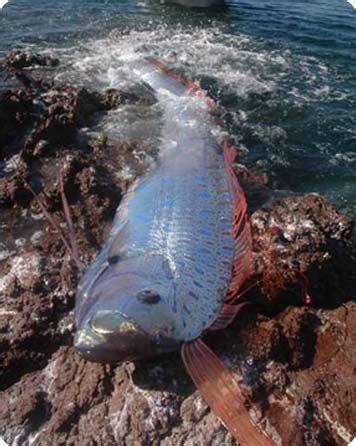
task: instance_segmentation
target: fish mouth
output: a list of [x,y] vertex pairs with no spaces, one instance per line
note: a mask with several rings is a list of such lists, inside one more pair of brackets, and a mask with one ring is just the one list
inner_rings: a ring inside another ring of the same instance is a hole
[[131,320],[121,312],[117,311],[106,311],[104,310],[97,313],[90,319],[89,324],[92,330],[99,335],[109,335],[117,333],[130,333],[140,331],[144,332],[138,325],[137,323]]
[[120,312],[106,311],[100,311],[91,318],[83,327],[78,329],[74,341],[74,346],[78,353],[85,358],[95,362],[120,362],[132,360],[154,355],[154,350],[151,336],[143,330],[134,322]]

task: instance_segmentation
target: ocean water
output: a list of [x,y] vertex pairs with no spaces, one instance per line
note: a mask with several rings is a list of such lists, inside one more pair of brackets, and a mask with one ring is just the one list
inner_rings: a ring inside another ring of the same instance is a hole
[[[356,12],[346,0],[254,0],[228,1],[223,8],[211,11],[193,10],[157,1],[109,0],[11,0],[0,14],[0,57],[14,47],[30,48],[58,56],[62,62],[56,73],[57,80],[100,90],[112,87],[129,87],[135,83],[128,62],[135,58],[147,55],[160,57],[192,79],[197,79],[226,110],[224,127],[236,140],[239,147],[243,149],[244,159],[264,167],[280,187],[298,192],[318,192],[328,197],[344,211],[356,215]],[[108,114],[97,127],[105,129],[112,138],[137,138],[154,143],[153,130],[159,117],[146,111],[141,115],[129,107]]]

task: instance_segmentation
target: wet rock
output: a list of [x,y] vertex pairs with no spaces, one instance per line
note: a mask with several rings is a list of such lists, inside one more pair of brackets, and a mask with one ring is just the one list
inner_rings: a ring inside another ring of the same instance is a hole
[[[162,444],[166,445],[185,444],[236,444],[210,411],[190,382],[183,369],[178,356],[158,358],[154,361],[114,367],[88,363],[78,357],[70,347],[60,347],[48,360],[45,367],[24,377],[5,391],[0,403],[0,424],[3,437],[11,444],[15,435],[20,435],[24,444],[36,435],[36,444],[41,445],[57,444],[118,444]],[[356,394],[350,386],[356,364],[355,351],[356,338],[354,330],[348,331],[355,324],[356,308],[354,303],[350,303],[333,311],[292,308],[271,319],[260,316],[254,322],[253,313],[246,313],[229,329],[216,339],[209,341],[216,352],[220,354],[249,392],[260,417],[277,444],[296,445],[344,445],[355,436],[354,416]],[[310,318],[317,322],[312,324],[313,337],[309,341],[313,349],[299,337]],[[298,351],[297,363],[289,360]]]
[[23,165],[19,165],[19,166],[14,174],[0,178],[0,205],[8,207],[14,205],[22,207],[28,207],[33,197],[31,193],[27,188],[25,182],[27,174],[27,170]]
[[7,288],[15,283],[15,282],[24,289],[29,290],[34,290],[39,283],[39,279],[41,274],[41,260],[40,256],[35,253],[26,253],[26,254],[14,257],[11,258],[10,266],[10,270],[7,275],[2,278],[0,282],[0,290],[4,293],[8,292]]
[[270,297],[274,297],[289,284],[298,281],[302,287],[308,288],[314,305],[335,306],[350,298],[352,294],[352,279],[354,268],[353,255],[354,251],[351,240],[353,225],[353,219],[339,213],[328,201],[316,194],[273,199],[266,203],[262,209],[253,213],[251,217],[251,225],[253,233],[254,258],[256,275],[261,277],[263,292]]
[[120,105],[124,105],[131,104],[131,105],[138,104],[153,105],[156,101],[155,97],[146,93],[142,94],[138,94],[133,92],[120,91],[116,89],[107,89],[100,97],[100,101],[105,110],[111,110],[116,108]]
[[24,68],[40,66],[43,67],[55,67],[59,65],[59,59],[50,57],[24,50],[16,50],[18,51],[13,51],[8,54],[5,59],[5,64],[7,68],[24,69]]
[[95,92],[90,92],[84,88],[79,89],[68,86],[58,86],[51,88],[41,95],[41,102],[43,106],[38,118],[38,124],[27,139],[25,147],[27,152],[32,153],[36,156],[56,150],[59,147],[64,147],[78,142],[77,137],[78,129],[89,124],[95,115],[100,112],[104,112],[110,110],[128,102],[135,102],[136,98],[129,94],[112,89],[103,94]]
[[[356,408],[355,401],[356,393],[348,384],[354,373],[354,366],[356,359],[354,347],[356,341],[355,332],[350,325],[356,316],[356,306],[354,302],[350,302],[331,311],[319,309],[289,308],[272,319],[259,317],[253,327],[243,326],[239,337],[243,343],[233,352],[234,348],[226,353],[230,361],[236,361],[239,376],[252,387],[251,394],[256,402],[260,401],[264,418],[268,420],[271,428],[270,432],[276,431],[275,438],[281,437],[284,444],[298,444],[318,445],[322,444],[345,445],[355,437],[355,426],[353,422]],[[240,327],[244,321],[239,321]]]
[[0,129],[0,159],[6,154],[3,147],[6,143],[15,138],[17,138],[18,133],[21,132],[25,125],[29,123],[33,112],[33,102],[34,96],[32,92],[27,91],[24,89],[19,89],[17,90],[4,92],[0,97],[0,120],[1,124]]

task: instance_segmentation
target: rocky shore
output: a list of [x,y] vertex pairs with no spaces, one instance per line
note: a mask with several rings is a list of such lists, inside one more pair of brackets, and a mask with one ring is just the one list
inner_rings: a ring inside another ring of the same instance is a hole
[[[154,158],[155,149],[126,141],[109,142],[104,134],[93,135],[89,130],[106,112],[128,104],[150,107],[156,99],[148,94],[142,96],[130,91],[110,90],[100,93],[53,82],[53,73],[60,61],[36,54],[13,52],[3,62],[4,68],[14,81],[14,86],[0,95],[0,437],[9,445],[51,446],[56,445],[234,445],[234,441],[202,400],[184,369],[179,353],[140,362],[114,366],[89,363],[78,356],[72,348],[74,326],[73,309],[79,274],[61,239],[68,231],[60,194],[59,179],[61,174],[73,219],[81,260],[88,265],[102,245],[122,195],[133,180],[148,168],[147,155]],[[320,195],[312,194],[302,196],[271,188],[267,173],[237,163],[236,170],[248,197],[254,243],[254,286],[246,296],[255,304],[246,307],[229,329],[210,336],[206,341],[233,371],[254,404],[251,412],[279,444],[288,446],[315,445],[347,445],[356,435],[356,294],[356,258],[352,219],[340,213]],[[124,175],[129,166],[131,176]]]

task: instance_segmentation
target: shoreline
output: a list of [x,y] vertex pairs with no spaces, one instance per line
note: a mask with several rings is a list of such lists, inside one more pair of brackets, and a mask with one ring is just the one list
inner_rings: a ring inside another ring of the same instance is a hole
[[[145,154],[154,159],[155,151],[120,140],[113,148],[104,134],[88,137],[82,128],[89,128],[104,114],[127,103],[149,108],[156,100],[152,97],[111,89],[104,93],[91,92],[85,89],[52,84],[51,71],[60,61],[27,53],[14,53],[5,60],[9,71],[20,85],[0,95],[0,118],[5,124],[0,130],[0,212],[6,217],[7,226],[0,228],[0,236],[9,233],[9,240],[0,250],[0,378],[1,386],[0,415],[0,436],[8,443],[45,445],[60,444],[92,444],[94,438],[101,444],[234,444],[230,435],[209,410],[190,381],[177,354],[117,366],[88,363],[75,354],[72,347],[74,295],[78,281],[77,272],[57,232],[49,224],[24,181],[29,182],[61,229],[66,231],[58,186],[58,170],[63,169],[64,186],[72,211],[80,253],[87,265],[102,244],[122,195],[135,177],[144,173],[149,167]],[[228,329],[208,337],[208,341],[234,371],[255,403],[260,420],[275,439],[283,438],[284,444],[344,444],[356,437],[356,427],[351,424],[356,417],[356,392],[349,388],[356,362],[356,304],[351,292],[355,289],[356,256],[352,230],[354,222],[317,194],[302,195],[272,190],[267,173],[238,164],[236,170],[246,192],[253,231],[255,274],[262,283],[251,291],[249,297],[256,305],[246,309]],[[311,306],[303,303],[300,273],[307,275]]]

